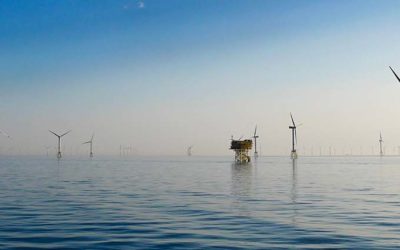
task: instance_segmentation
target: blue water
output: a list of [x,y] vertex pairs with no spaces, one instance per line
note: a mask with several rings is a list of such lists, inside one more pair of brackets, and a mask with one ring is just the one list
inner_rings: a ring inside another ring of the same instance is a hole
[[385,249],[400,247],[400,158],[357,157],[309,157],[299,158],[296,163],[285,157],[262,157],[247,166],[232,165],[232,157],[148,157],[150,158],[76,160],[64,159],[60,162],[49,158],[0,158],[0,249],[167,249],[286,249],[290,248]]

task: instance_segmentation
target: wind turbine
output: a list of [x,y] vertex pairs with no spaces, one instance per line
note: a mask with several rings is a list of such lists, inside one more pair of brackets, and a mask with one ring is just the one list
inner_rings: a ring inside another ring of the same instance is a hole
[[400,82],[400,78],[399,77],[391,67],[389,66],[390,69],[398,81]]
[[0,130],[0,134],[1,134],[9,139],[12,139],[11,136],[4,132],[5,131]]
[[380,156],[383,156],[383,152],[382,145],[383,141],[381,133],[380,132],[380,137],[379,141],[380,145]]
[[93,156],[93,150],[92,152],[93,147],[91,146],[93,146],[93,142],[94,134],[92,134],[92,136],[90,140],[86,142],[82,143],[83,144],[90,144],[90,154],[89,155],[91,159]]
[[256,125],[253,137],[254,139],[254,147],[255,145],[254,150],[255,150],[254,153],[254,157],[258,158],[256,157],[258,157],[257,146],[257,138],[260,138],[258,137],[260,136],[256,135],[257,129],[257,125]]
[[293,118],[292,114],[290,113],[291,120],[293,125],[288,127],[290,128],[289,129],[293,130],[292,131],[292,146],[291,157],[292,159],[296,159],[297,157],[297,153],[295,148],[295,144],[297,144],[297,140],[296,125]]
[[46,151],[46,157],[50,156],[49,155],[49,149],[52,147],[47,146],[45,147]]
[[62,155],[61,154],[61,137],[62,137],[71,132],[71,130],[70,130],[67,132],[61,135],[59,135],[50,130],[48,131],[50,132],[56,136],[58,137],[58,149],[57,158],[60,159],[61,159]]
[[192,151],[191,151],[193,147],[193,145],[192,145],[188,147],[187,150],[187,155],[190,156],[192,155]]

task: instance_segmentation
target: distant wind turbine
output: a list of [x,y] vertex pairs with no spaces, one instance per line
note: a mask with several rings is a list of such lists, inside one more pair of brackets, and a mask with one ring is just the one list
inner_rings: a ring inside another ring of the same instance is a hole
[[187,155],[190,156],[192,155],[192,151],[193,145],[192,145],[188,147],[187,150]]
[[57,136],[58,140],[58,149],[57,158],[60,159],[61,159],[62,156],[61,151],[61,137],[62,137],[71,132],[71,130],[70,130],[67,132],[61,135],[59,135],[50,130],[48,131],[50,132],[56,136]]
[[52,148],[48,146],[44,147],[46,148],[46,155],[48,158],[49,154],[49,149]]
[[383,156],[383,152],[382,145],[383,141],[381,133],[380,132],[380,137],[379,141],[380,145],[380,156]]
[[12,139],[11,136],[4,132],[5,131],[0,130],[0,134],[1,134],[6,137],[10,139]]
[[296,128],[297,128],[292,115],[290,112],[291,122],[292,120],[292,126],[288,126],[290,127],[288,128],[292,130],[292,146],[291,157],[292,159],[296,159],[297,157],[297,153],[295,148],[295,144],[297,144],[297,137]]
[[260,136],[256,135],[257,131],[257,125],[256,125],[253,137],[254,139],[254,147],[255,145],[254,150],[255,150],[254,153],[254,157],[258,157],[257,146],[257,138],[260,138],[258,137]]
[[93,149],[92,151],[93,147],[93,143],[94,135],[93,133],[92,136],[90,140],[86,142],[82,143],[83,144],[90,144],[90,153],[89,155],[91,159],[93,156]]

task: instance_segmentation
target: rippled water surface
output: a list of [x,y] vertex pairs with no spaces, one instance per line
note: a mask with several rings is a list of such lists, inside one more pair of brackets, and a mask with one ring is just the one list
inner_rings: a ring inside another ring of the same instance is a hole
[[323,248],[394,249],[400,246],[400,158],[350,157],[305,157],[293,162],[286,157],[262,157],[247,166],[234,166],[231,157],[155,157],[151,158],[78,160],[65,159],[58,163],[54,159],[22,158],[0,158],[0,249],[30,248],[45,249],[55,248],[74,249],[253,249]]

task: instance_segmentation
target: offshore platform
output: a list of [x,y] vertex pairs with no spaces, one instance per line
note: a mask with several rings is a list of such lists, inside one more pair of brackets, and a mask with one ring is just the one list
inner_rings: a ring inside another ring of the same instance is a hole
[[249,163],[250,161],[249,151],[252,149],[252,140],[233,140],[232,138],[231,143],[231,145],[230,149],[235,151],[235,162],[238,163],[242,164],[245,163]]

